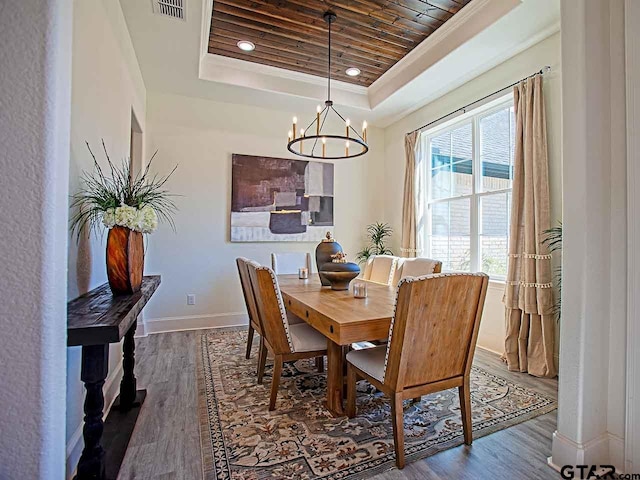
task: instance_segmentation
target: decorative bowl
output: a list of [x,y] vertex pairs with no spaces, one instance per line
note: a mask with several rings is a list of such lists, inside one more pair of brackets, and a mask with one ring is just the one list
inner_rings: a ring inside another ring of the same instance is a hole
[[332,290],[348,290],[350,282],[359,275],[360,269],[358,265],[352,262],[329,262],[322,265],[321,270],[322,275],[330,284]]

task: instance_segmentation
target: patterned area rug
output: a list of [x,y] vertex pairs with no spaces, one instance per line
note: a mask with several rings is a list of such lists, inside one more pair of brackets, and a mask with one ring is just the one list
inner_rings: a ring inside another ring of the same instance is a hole
[[[365,382],[358,382],[357,418],[333,418],[323,406],[325,395],[325,375],[316,373],[314,362],[306,360],[286,365],[283,371],[275,412],[268,411],[271,366],[267,366],[264,385],[256,384],[257,342],[251,359],[245,360],[246,331],[207,332],[201,336],[198,355],[199,415],[205,480],[250,479],[348,479],[369,478],[375,474],[395,467],[389,399]],[[535,391],[520,386],[473,366],[471,383],[474,439],[555,410],[555,401]],[[406,402],[404,417],[406,459],[408,463],[463,443],[457,390],[449,390],[427,396],[419,403]]]

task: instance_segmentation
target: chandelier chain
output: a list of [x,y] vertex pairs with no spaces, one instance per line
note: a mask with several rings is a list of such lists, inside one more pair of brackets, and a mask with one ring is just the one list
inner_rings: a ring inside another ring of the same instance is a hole
[[331,33],[332,23],[331,19],[329,19],[328,24],[328,96],[327,101],[330,102],[331,100]]

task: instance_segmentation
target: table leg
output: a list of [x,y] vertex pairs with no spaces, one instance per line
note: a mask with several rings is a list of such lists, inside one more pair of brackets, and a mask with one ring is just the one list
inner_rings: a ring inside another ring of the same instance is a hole
[[137,326],[137,321],[135,321],[125,335],[123,345],[123,375],[120,386],[119,404],[118,409],[121,411],[129,411],[135,404],[137,389],[137,381],[134,373],[135,361],[135,342],[134,337]]
[[86,391],[84,406],[84,425],[83,430],[84,448],[78,464],[76,480],[88,479],[105,479],[105,452],[102,445],[102,436],[104,427],[103,420],[104,397],[102,389],[108,373],[108,343],[103,345],[82,346],[82,356],[81,379],[84,383]]
[[327,408],[333,415],[337,417],[346,415],[343,406],[343,392],[344,378],[345,350],[343,346],[339,345],[328,339],[327,344]]

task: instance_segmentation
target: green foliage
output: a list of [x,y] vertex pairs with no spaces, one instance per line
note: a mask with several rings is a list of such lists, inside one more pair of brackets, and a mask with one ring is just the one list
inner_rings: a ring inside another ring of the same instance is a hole
[[392,251],[386,247],[385,243],[390,237],[394,230],[388,225],[389,224],[377,222],[367,226],[367,235],[369,242],[362,250],[358,252],[355,259],[360,264],[364,263],[371,255],[393,255]]
[[177,165],[167,176],[150,175],[149,170],[157,152],[154,153],[143,172],[139,172],[135,177],[131,174],[129,162],[124,160],[119,168],[114,165],[109,156],[103,139],[102,144],[110,172],[110,177],[106,177],[87,141],[87,147],[94,161],[94,172],[83,172],[81,179],[81,186],[78,192],[72,196],[71,208],[75,211],[70,220],[72,233],[76,233],[78,241],[81,234],[87,226],[93,233],[100,227],[103,213],[112,208],[114,209],[122,205],[128,205],[139,209],[145,206],[153,208],[161,221],[167,221],[175,231],[175,226],[172,216],[176,209],[175,203],[171,199],[172,195],[163,187],[176,169]]
[[[562,237],[563,229],[562,222],[559,222],[557,226],[544,231],[545,238],[543,239],[542,243],[546,245],[551,253],[558,251],[562,252]],[[554,278],[558,292],[558,293],[554,307],[554,313],[558,321],[560,320],[561,312],[562,273],[562,269],[561,265],[554,269]]]

